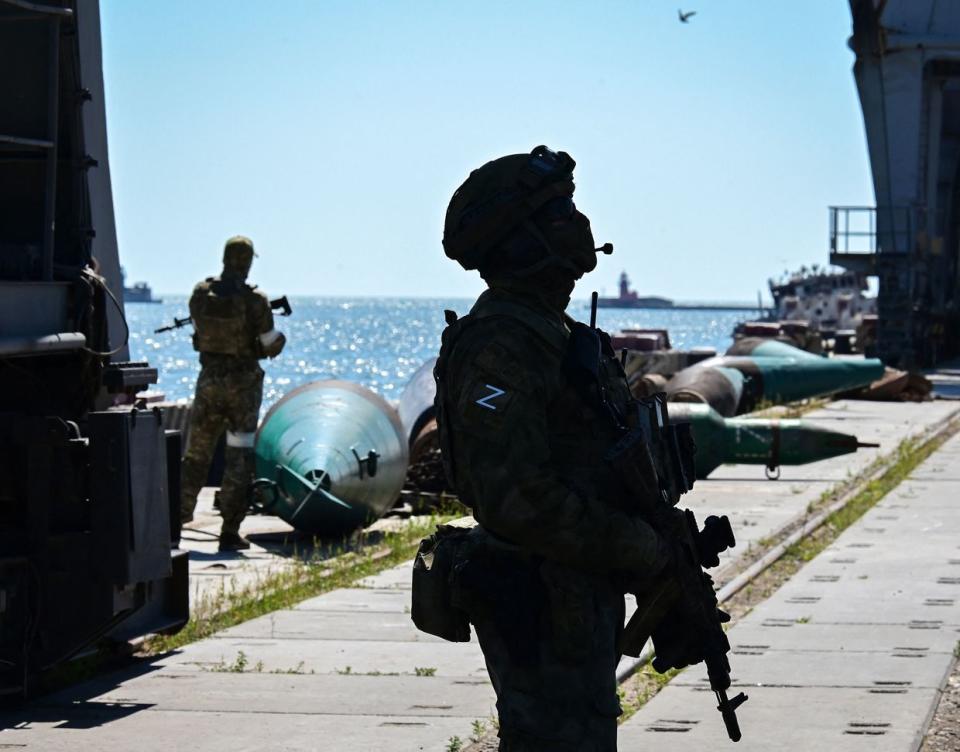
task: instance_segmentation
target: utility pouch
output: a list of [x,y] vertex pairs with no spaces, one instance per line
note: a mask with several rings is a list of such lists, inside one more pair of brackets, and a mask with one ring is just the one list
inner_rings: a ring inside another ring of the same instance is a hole
[[439,525],[436,533],[421,541],[413,566],[411,614],[413,622],[419,630],[452,642],[466,642],[470,640],[470,629],[468,616],[463,610],[453,605],[454,577],[459,550],[465,542],[470,529],[448,525]]

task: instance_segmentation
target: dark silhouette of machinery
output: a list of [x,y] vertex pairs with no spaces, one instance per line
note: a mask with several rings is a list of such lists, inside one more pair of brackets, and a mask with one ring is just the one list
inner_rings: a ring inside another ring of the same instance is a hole
[[27,695],[44,671],[104,641],[123,642],[139,634],[178,630],[187,620],[187,555],[172,544],[180,536],[173,504],[179,497],[179,434],[165,432],[160,411],[139,409],[132,404],[137,391],[156,380],[156,371],[146,363],[126,363],[126,334],[107,156],[98,5],[96,0],[0,0],[0,261],[0,696]]

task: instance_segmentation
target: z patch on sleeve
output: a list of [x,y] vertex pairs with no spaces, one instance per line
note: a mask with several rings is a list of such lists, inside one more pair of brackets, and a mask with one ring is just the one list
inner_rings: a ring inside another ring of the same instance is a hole
[[506,394],[505,390],[490,384],[483,385],[491,392],[488,395],[476,400],[475,403],[485,408],[492,410],[497,410],[497,406],[492,401]]
[[498,383],[495,379],[482,377],[470,385],[462,394],[459,411],[462,417],[463,427],[467,430],[483,432],[502,430],[510,415],[516,391],[504,382]]

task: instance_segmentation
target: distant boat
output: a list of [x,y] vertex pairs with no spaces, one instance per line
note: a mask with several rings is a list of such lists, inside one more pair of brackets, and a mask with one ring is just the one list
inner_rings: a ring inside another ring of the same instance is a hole
[[598,301],[598,306],[604,308],[674,308],[674,302],[669,299],[655,296],[639,297],[636,291],[630,289],[630,282],[625,270],[620,276],[619,285],[619,297],[615,298],[600,297]]
[[124,303],[163,303],[162,299],[153,297],[152,290],[148,284],[144,282],[139,282],[135,283],[130,287],[127,286],[125,280],[125,270],[121,268],[121,273],[123,280]]
[[769,286],[774,303],[773,318],[778,321],[804,321],[815,331],[855,330],[865,315],[875,315],[877,311],[877,299],[863,294],[869,290],[866,274],[848,270],[834,271],[814,265],[810,269],[803,267],[797,272],[787,273],[779,280],[769,279]]
[[627,273],[622,271],[619,282],[619,296],[615,298],[609,297],[599,297],[598,302],[598,307],[603,308],[658,309],[681,310],[715,310],[738,311],[763,311],[762,306],[748,304],[726,303],[693,303],[679,304],[670,299],[657,296],[639,296],[636,291],[630,289],[630,282]]

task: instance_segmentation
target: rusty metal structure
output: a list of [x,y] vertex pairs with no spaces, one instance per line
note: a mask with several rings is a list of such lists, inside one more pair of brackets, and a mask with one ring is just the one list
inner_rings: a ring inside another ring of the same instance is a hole
[[952,0],[850,0],[853,28],[850,45],[855,54],[854,72],[863,114],[876,200],[875,207],[830,207],[830,262],[852,270],[876,276],[879,280],[877,349],[885,363],[902,368],[927,366],[960,353],[960,115],[960,5]]
[[162,411],[136,408],[133,396],[158,376],[148,364],[127,362],[126,331],[109,172],[97,0],[0,0],[0,457],[0,697],[30,694],[48,669],[104,643],[123,643],[140,634],[175,631],[187,621],[187,553],[178,549],[179,433],[164,431]]

